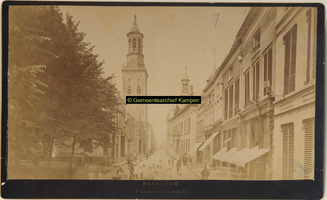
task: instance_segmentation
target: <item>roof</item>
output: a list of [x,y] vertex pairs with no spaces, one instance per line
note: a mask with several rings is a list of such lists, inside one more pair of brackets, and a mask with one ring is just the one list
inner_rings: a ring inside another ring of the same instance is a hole
[[134,19],[133,26],[130,32],[140,32],[139,28],[137,27],[136,16],[137,15],[134,15]]
[[185,73],[182,78],[181,80],[183,81],[184,80],[189,80],[188,75]]

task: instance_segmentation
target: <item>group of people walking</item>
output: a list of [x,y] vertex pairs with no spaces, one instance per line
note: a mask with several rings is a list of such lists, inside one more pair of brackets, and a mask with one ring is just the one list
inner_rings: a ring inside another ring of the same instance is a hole
[[[181,179],[175,176],[182,176],[182,166],[189,167],[192,162],[192,158],[186,154],[180,156],[172,155],[162,153],[160,154],[156,154],[152,159],[148,161],[148,155],[142,158],[139,158],[131,156],[127,157],[127,167],[120,166],[117,172],[117,177],[113,178],[119,179],[142,180],[168,180]],[[208,179],[210,173],[207,167],[201,172],[201,179]],[[174,167],[176,170],[175,172]]]
[[168,165],[171,166],[175,166],[175,162],[177,161],[176,166],[179,161],[180,161],[180,165],[189,166],[192,162],[192,158],[185,153],[181,156],[171,155],[169,155],[168,160]]

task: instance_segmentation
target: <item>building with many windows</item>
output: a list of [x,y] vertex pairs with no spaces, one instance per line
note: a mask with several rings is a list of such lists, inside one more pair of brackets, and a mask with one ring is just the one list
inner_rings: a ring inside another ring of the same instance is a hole
[[229,52],[221,65],[209,79],[203,91],[202,105],[198,105],[197,126],[197,142],[202,144],[199,149],[198,158],[200,162],[206,161],[214,166],[225,167],[234,171],[241,171],[250,180],[277,179],[313,179],[314,157],[315,85],[317,12],[314,8],[294,7],[259,7],[251,8],[241,27]]
[[199,157],[200,155],[199,162],[206,162],[210,165],[214,165],[213,155],[217,153],[220,148],[220,143],[222,134],[221,131],[222,126],[221,125],[223,119],[222,116],[222,104],[223,106],[222,97],[222,82],[220,74],[222,68],[216,69],[216,64],[214,63],[213,71],[212,75],[208,78],[206,87],[204,88],[202,98],[202,104],[198,106],[198,128],[197,130],[198,142],[203,142],[203,144],[199,147],[198,152]]
[[[178,156],[187,154],[195,159],[196,159],[196,151],[190,152],[194,145],[196,145],[196,126],[197,108],[197,104],[182,104],[180,105],[174,105],[169,112],[167,116],[167,137],[169,142],[170,152],[168,152],[172,155],[178,155]],[[189,78],[188,78],[186,70],[181,80],[182,84],[182,89],[181,96],[193,95],[193,87],[189,85]]]
[[276,74],[280,74],[276,78],[276,83],[281,83],[275,85],[274,118],[274,150],[272,164],[274,175],[274,179],[312,179],[314,176],[314,144],[315,110],[316,60],[317,10],[314,8],[278,8],[276,15],[276,50],[276,67]]

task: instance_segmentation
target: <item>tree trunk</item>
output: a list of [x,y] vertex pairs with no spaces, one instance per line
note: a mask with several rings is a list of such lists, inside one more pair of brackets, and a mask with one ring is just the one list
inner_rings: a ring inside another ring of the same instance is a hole
[[69,169],[70,167],[70,170],[72,170],[74,157],[75,145],[75,137],[76,139],[75,135],[73,138],[72,149],[72,153],[71,158],[70,165]]
[[48,159],[47,171],[48,170],[49,170],[51,165],[52,157],[54,142],[53,136],[51,134],[50,143],[50,149],[51,147],[50,153]]

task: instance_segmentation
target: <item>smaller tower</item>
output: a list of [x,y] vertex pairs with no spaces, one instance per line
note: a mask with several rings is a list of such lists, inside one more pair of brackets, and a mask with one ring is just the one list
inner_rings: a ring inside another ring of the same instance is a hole
[[216,53],[214,56],[214,64],[212,74],[213,76],[216,70]]
[[187,74],[187,67],[185,67],[185,73],[182,78],[181,80],[182,84],[182,91],[181,96],[188,96],[189,94],[188,87],[189,89],[189,81],[190,81]]

